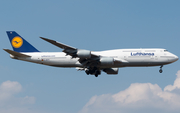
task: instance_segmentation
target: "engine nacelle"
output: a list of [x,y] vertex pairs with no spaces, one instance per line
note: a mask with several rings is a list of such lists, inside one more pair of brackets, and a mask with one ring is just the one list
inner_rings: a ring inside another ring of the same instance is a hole
[[113,65],[114,63],[114,59],[109,57],[104,57],[100,59],[101,66],[102,65]]
[[108,74],[118,74],[118,72],[119,68],[107,68],[102,71],[106,72]]
[[87,50],[78,50],[77,53],[76,53],[79,58],[91,58],[91,51]]

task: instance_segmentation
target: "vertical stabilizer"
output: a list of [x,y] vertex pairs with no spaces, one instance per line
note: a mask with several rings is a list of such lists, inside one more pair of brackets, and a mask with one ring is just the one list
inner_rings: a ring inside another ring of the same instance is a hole
[[39,51],[24,39],[18,34],[14,31],[7,31],[7,36],[8,34],[9,39],[14,51],[19,52],[39,52]]

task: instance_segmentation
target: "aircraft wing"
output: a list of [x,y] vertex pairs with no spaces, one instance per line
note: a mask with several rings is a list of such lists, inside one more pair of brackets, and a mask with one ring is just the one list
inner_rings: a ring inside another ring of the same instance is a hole
[[[64,51],[67,55],[71,55],[73,59],[74,58],[79,57],[82,61],[82,57],[80,57],[84,55],[83,59],[84,58],[86,57],[84,56],[88,56],[89,53],[89,57],[87,58],[90,58],[90,56],[94,58],[95,57],[100,57],[97,55],[93,54],[88,50],[81,50],[74,47],[69,46],[59,42],[49,39],[43,37],[39,37],[42,39],[54,45],[63,49],[63,53]],[[82,55],[78,55],[78,53],[80,54],[84,54]]]
[[53,40],[41,37],[40,38],[54,45],[63,49],[67,49],[76,50],[76,48],[63,44]]
[[53,40],[41,37],[40,38],[54,45],[63,49],[63,52],[67,53],[65,54],[68,55],[72,56],[72,58],[79,58],[79,62],[85,67],[91,67],[95,66],[94,67],[101,63],[101,59],[108,60],[108,59],[112,60],[111,59],[115,62],[121,63],[124,62],[128,62],[122,59],[116,58],[110,58],[110,57],[108,58],[104,56],[101,56],[92,52],[88,50],[84,50],[75,48],[61,43]]

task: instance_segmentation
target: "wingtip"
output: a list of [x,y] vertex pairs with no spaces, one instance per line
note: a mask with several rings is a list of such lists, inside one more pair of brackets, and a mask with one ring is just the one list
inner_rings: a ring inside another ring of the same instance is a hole
[[2,50],[7,51],[9,49],[4,49]]
[[40,37],[38,38],[44,39],[44,37]]
[[40,38],[46,41],[49,39],[42,37],[41,37]]
[[42,37],[40,37],[41,39],[46,40],[50,40],[50,39]]
[[46,41],[51,43],[52,42],[57,42],[55,41],[54,40],[42,37],[39,37],[42,39]]

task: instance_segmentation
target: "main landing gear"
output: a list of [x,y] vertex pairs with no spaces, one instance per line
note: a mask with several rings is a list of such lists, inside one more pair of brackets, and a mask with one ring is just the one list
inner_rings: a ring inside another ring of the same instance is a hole
[[95,75],[95,77],[99,77],[97,76],[101,74],[101,71],[95,67],[91,69],[88,69],[85,71],[87,75],[92,74],[90,75]]
[[159,72],[162,73],[164,71],[162,69],[163,65],[161,65]]
[[95,73],[95,77],[99,77],[97,76],[101,74],[100,70],[96,70]]

